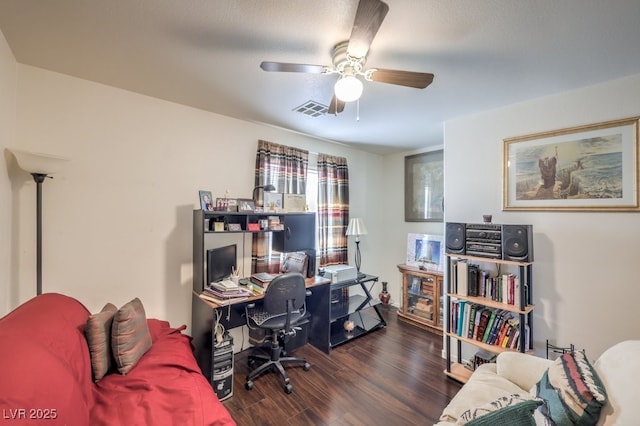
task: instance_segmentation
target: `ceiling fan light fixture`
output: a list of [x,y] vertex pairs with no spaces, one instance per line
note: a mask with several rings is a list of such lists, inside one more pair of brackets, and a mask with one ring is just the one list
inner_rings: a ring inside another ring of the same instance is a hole
[[359,99],[362,94],[363,90],[363,83],[358,79],[354,76],[350,75],[345,75],[336,82],[334,89],[335,94],[338,99],[344,102],[351,102]]

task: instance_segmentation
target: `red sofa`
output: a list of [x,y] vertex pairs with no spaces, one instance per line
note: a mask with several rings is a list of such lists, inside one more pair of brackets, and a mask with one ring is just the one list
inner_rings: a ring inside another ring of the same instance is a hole
[[151,319],[147,320],[152,340],[152,346],[128,374],[110,373],[97,383],[93,383],[89,348],[83,331],[90,313],[78,300],[59,294],[49,293],[35,297],[0,319],[0,423],[20,424],[113,425],[236,425],[227,410],[218,399],[208,381],[202,374],[193,355],[189,336],[182,334],[180,329],[171,328],[168,322]]

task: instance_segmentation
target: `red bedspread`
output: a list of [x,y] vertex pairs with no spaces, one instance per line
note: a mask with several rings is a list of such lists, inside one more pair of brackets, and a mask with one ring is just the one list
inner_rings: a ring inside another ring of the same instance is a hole
[[193,355],[189,337],[181,333],[184,328],[172,329],[166,321],[149,319],[148,323],[153,342],[151,349],[143,356],[133,370],[124,376],[116,372],[108,374],[95,385],[92,380],[88,346],[83,332],[89,312],[77,300],[58,294],[43,294],[27,302],[0,320],[0,408],[3,414],[0,419],[18,424],[115,425],[236,425],[227,410],[218,399],[207,379],[202,375]]
[[218,400],[211,386],[202,374],[192,354],[189,337],[181,333],[181,329],[170,328],[168,322],[151,319],[148,321],[153,343],[151,350],[145,354],[133,370],[128,375],[110,374],[95,385],[95,404],[91,412],[91,425],[102,425],[125,424],[130,425],[224,425],[235,424],[225,409]]

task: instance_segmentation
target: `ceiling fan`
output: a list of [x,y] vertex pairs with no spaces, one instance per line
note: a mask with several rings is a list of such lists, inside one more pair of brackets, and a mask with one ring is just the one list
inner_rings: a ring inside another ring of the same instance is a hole
[[344,110],[345,103],[357,100],[362,93],[363,85],[359,76],[365,80],[423,89],[433,82],[434,74],[416,72],[375,68],[365,69],[366,57],[370,46],[389,9],[387,4],[379,0],[360,0],[349,40],[338,43],[334,48],[332,66],[304,64],[273,62],[263,62],[259,65],[264,71],[275,72],[297,72],[317,74],[339,74],[339,78],[334,87],[334,93],[329,108],[329,113],[336,114]]

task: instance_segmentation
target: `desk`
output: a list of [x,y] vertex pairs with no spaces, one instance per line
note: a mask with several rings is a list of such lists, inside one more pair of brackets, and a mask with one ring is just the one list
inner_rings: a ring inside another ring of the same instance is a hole
[[[219,310],[221,314],[220,322],[226,330],[246,325],[244,314],[246,305],[262,299],[264,295],[256,295],[235,303],[223,306],[200,298],[196,292],[192,292],[192,322],[191,327],[192,343],[194,347],[194,355],[205,377],[211,377],[213,348],[212,344],[214,337],[215,311]],[[314,312],[311,308],[312,305],[320,312],[329,311],[330,300],[329,295],[329,288],[330,280],[320,276],[306,279],[306,288],[313,292],[307,299],[307,308],[313,318]],[[324,347],[316,346],[320,349],[327,351]]]
[[[380,302],[372,297],[370,291],[379,278],[370,274],[359,278],[331,284],[329,279],[319,276],[307,280],[307,288],[313,293],[307,299],[307,309],[311,316],[309,328],[309,343],[326,353],[330,353],[331,348],[377,329],[385,327],[386,323],[379,308]],[[192,292],[192,319],[191,334],[193,338],[194,355],[205,377],[211,377],[212,365],[212,350],[214,318],[214,311],[219,309],[221,313],[221,323],[227,330],[247,324],[244,315],[246,304],[262,299],[264,295],[257,295],[230,305],[220,306],[212,302],[201,299],[196,292]],[[353,321],[355,328],[351,333],[344,331],[344,322],[348,320]],[[352,289],[361,289],[356,294]]]

